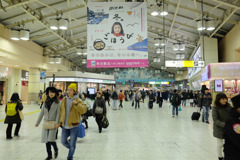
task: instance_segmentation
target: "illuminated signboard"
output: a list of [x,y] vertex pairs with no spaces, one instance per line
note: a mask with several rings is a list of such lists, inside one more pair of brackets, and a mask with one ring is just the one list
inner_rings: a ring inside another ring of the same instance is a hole
[[205,65],[204,61],[165,61],[165,66],[168,67],[204,67],[204,63]]

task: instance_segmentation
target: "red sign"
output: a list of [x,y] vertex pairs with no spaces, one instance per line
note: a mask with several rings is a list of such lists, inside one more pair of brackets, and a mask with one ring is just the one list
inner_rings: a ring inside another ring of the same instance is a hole
[[22,86],[28,86],[28,81],[22,81]]

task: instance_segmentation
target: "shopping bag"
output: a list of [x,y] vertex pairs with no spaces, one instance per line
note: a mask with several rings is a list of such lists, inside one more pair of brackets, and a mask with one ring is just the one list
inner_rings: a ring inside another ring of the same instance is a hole
[[107,128],[109,126],[109,122],[106,116],[104,116],[102,120],[102,126],[103,128]]
[[80,122],[78,128],[78,137],[81,138],[85,137],[85,128],[82,123],[83,122]]
[[178,111],[182,111],[181,105],[178,110]]

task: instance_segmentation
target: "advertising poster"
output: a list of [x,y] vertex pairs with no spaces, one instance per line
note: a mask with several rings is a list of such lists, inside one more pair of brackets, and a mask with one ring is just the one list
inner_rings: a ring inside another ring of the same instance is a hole
[[[195,75],[202,70],[201,69],[200,67],[194,67],[192,68],[188,68],[188,77],[189,79]],[[201,61],[201,47],[199,46],[191,60],[195,61],[193,62]]]
[[147,26],[147,4],[144,2],[89,2],[87,10],[87,47],[88,51],[87,62],[87,68],[113,68],[118,67],[118,68],[141,67],[148,67],[148,49]]
[[40,74],[40,82],[42,83],[46,83],[46,71],[42,71]]
[[223,80],[215,80],[215,92],[223,92]]

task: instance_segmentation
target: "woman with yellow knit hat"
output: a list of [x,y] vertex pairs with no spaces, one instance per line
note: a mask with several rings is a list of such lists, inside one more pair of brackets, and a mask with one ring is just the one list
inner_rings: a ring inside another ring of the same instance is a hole
[[[68,87],[66,97],[64,97],[61,103],[60,107],[59,122],[62,127],[62,136],[61,141],[64,146],[69,149],[68,157],[67,158],[68,160],[72,160],[75,151],[77,138],[78,132],[78,124],[80,123],[82,114],[86,113],[87,109],[85,104],[82,102],[76,93],[77,89],[77,85],[75,83],[71,83]],[[70,137],[70,141],[68,141],[68,137]]]

